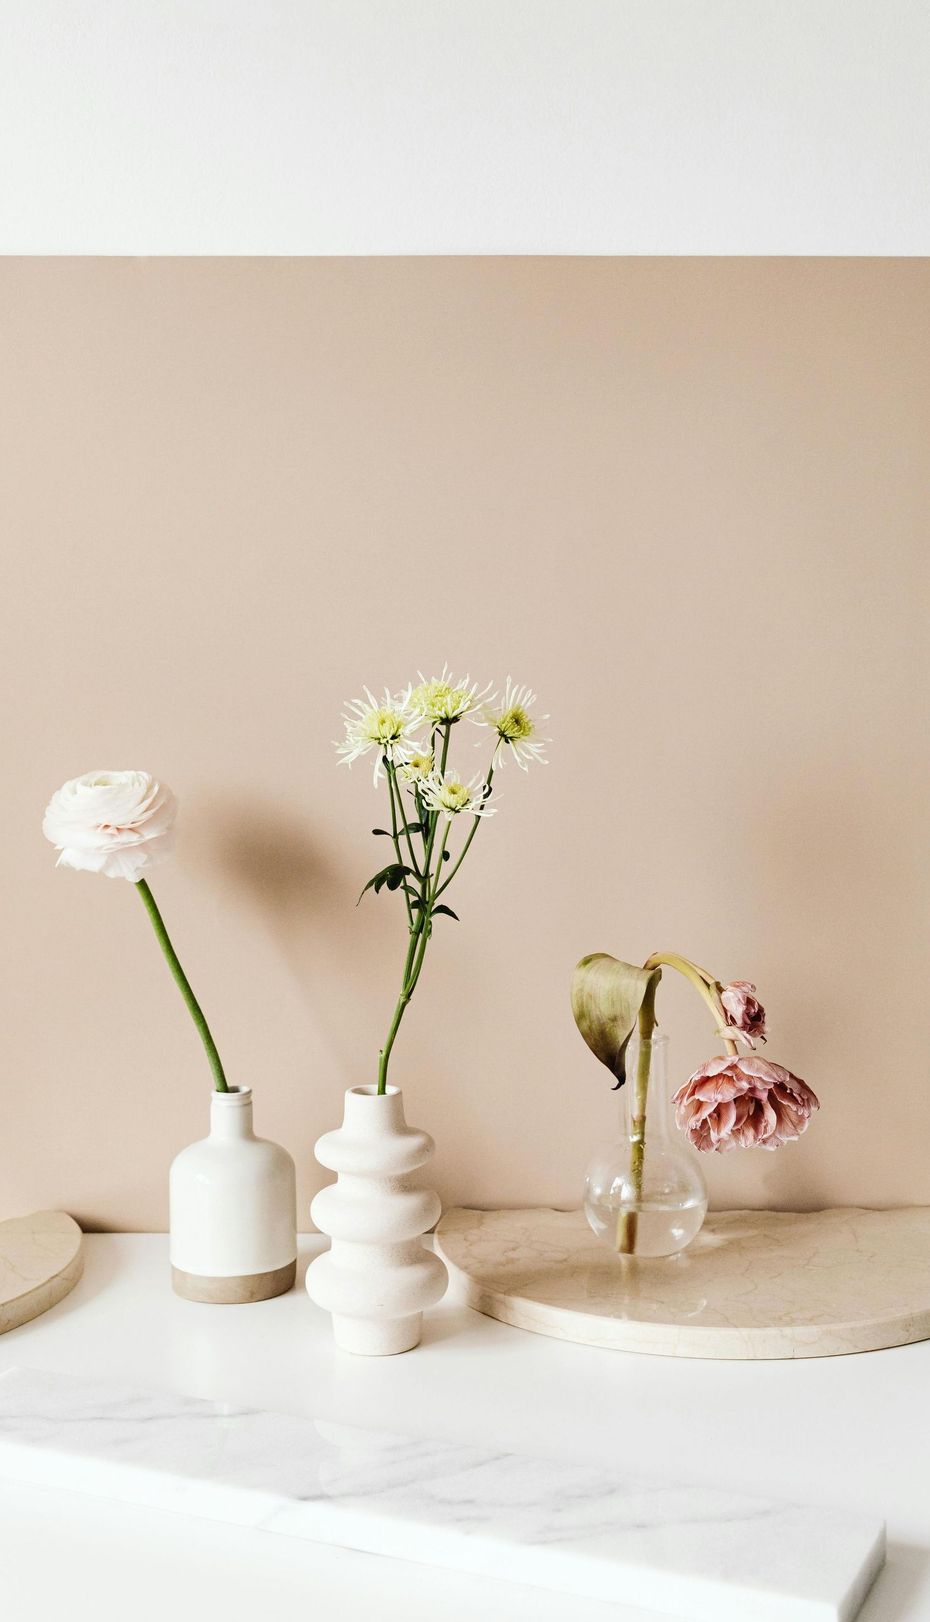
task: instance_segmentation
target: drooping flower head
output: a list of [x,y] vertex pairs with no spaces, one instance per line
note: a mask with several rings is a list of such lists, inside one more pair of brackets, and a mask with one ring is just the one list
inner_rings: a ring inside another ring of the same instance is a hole
[[371,749],[375,749],[374,782],[379,782],[384,756],[396,763],[404,761],[414,749],[412,733],[416,720],[410,706],[410,690],[394,696],[386,688],[380,700],[366,687],[363,698],[346,702],[346,711],[343,717],[346,734],[344,741],[334,744],[342,763],[350,764]]
[[677,1124],[701,1152],[727,1152],[738,1147],[760,1147],[771,1150],[799,1137],[806,1130],[813,1112],[819,1108],[819,1101],[808,1085],[783,1067],[757,1055],[716,1057],[703,1064],[674,1096]]
[[43,832],[59,852],[57,865],[120,877],[136,883],[145,871],[163,861],[171,852],[177,803],[171,790],[145,771],[97,771],[68,781],[52,796],[43,818]]
[[743,981],[735,981],[727,985],[720,994],[720,1000],[731,1024],[747,1042],[749,1046],[753,1046],[755,1039],[766,1040],[766,1019],[765,1011],[757,998],[755,984]]
[[447,722],[455,722],[465,715],[474,712],[490,693],[490,684],[479,691],[477,683],[472,683],[468,675],[460,682],[455,679],[445,664],[440,677],[425,678],[420,671],[420,683],[410,691],[410,701],[411,709],[417,718],[434,726]]
[[439,812],[449,821],[463,813],[475,816],[485,816],[494,814],[494,809],[488,804],[485,792],[486,785],[478,776],[465,783],[453,773],[447,772],[444,777],[439,771],[434,771],[425,780],[422,786],[423,801],[430,810]]
[[[528,686],[516,686],[508,676],[503,698],[484,704],[479,723],[492,729],[497,735],[494,763],[502,762],[511,756],[522,769],[526,770],[531,760],[546,764],[544,750],[549,740],[539,735],[537,719],[529,713],[537,701],[537,695]],[[541,721],[548,720],[548,716],[542,716]]]

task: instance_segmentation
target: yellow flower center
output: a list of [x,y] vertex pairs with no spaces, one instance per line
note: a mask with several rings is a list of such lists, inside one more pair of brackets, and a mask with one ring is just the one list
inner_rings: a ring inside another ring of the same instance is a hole
[[404,726],[403,717],[391,709],[382,707],[367,712],[362,723],[362,731],[366,739],[375,744],[385,744],[395,742],[402,736]]
[[413,754],[403,768],[404,775],[409,779],[424,779],[433,769],[433,758],[432,753],[427,754]]
[[467,786],[457,781],[452,781],[444,784],[439,795],[440,802],[445,809],[454,812],[460,812],[469,804],[470,792]]
[[510,742],[522,741],[532,736],[534,731],[534,724],[525,710],[520,706],[514,706],[510,707],[497,718],[494,724],[499,735],[504,740]]
[[454,687],[437,677],[421,684],[412,691],[411,703],[415,710],[429,720],[438,722],[455,719],[461,712],[469,707],[470,697],[468,689],[464,687]]

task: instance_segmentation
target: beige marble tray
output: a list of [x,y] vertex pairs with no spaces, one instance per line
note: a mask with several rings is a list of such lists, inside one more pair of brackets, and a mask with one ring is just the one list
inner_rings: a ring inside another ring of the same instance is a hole
[[60,1301],[80,1279],[83,1268],[83,1234],[77,1223],[65,1212],[46,1212],[0,1221],[0,1334],[20,1326],[43,1313]]
[[695,1242],[677,1257],[659,1260],[619,1258],[594,1237],[582,1213],[540,1209],[484,1212],[460,1208],[447,1211],[437,1228],[436,1243],[454,1278],[461,1279],[468,1304],[487,1315],[532,1332],[602,1347],[664,1355],[738,1359],[818,1357],[871,1351],[930,1338],[930,1207],[878,1211],[844,1208],[804,1214],[763,1211],[711,1213]]

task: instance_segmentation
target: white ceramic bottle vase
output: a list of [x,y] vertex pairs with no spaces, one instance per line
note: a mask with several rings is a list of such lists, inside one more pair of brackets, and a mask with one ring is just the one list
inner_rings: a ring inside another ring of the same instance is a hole
[[290,1290],[296,1277],[296,1199],[294,1162],[279,1145],[256,1137],[252,1127],[252,1091],[245,1088],[211,1093],[210,1136],[180,1151],[170,1169],[170,1253],[173,1290],[189,1300],[216,1303],[243,1303],[264,1300]]
[[411,1175],[433,1154],[433,1138],[406,1125],[401,1090],[389,1086],[381,1096],[372,1085],[347,1090],[343,1126],[322,1136],[314,1147],[317,1161],[338,1173],[337,1181],[318,1192],[310,1208],[316,1227],[332,1238],[331,1250],[314,1260],[307,1273],[307,1289],[314,1302],[332,1313],[335,1342],[344,1350],[367,1355],[391,1355],[412,1349],[420,1341],[423,1311],[443,1296],[448,1280],[443,1262],[422,1246],[421,1237],[440,1217],[440,1200],[434,1192],[414,1187]]

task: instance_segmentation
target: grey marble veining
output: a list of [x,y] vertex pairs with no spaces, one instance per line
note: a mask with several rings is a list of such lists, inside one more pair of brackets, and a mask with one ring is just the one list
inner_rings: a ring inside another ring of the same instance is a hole
[[248,1525],[292,1536],[533,1584],[583,1596],[649,1606],[657,1612],[710,1622],[851,1622],[883,1560],[884,1534],[878,1522],[736,1494],[646,1481],[615,1472],[440,1441],[417,1440],[117,1385],[14,1369],[0,1378],[0,1477],[32,1484],[51,1485]]

